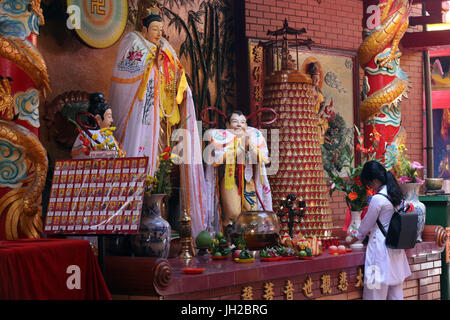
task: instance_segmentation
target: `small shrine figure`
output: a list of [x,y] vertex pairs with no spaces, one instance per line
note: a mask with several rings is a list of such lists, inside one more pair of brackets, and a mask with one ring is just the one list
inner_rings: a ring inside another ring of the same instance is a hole
[[207,152],[207,160],[206,178],[208,189],[209,203],[222,215],[221,219],[216,215],[211,226],[217,230],[221,229],[220,222],[226,231],[230,231],[231,227],[238,216],[242,211],[272,210],[272,197],[265,166],[269,162],[267,145],[264,136],[258,129],[248,126],[246,117],[241,111],[237,110],[229,114],[226,120],[226,130],[220,129],[210,129],[205,134],[205,139],[210,142]]
[[111,125],[113,121],[111,106],[107,104],[103,94],[99,93],[91,93],[89,100],[89,105],[87,113],[83,113],[88,117],[87,123],[81,123],[77,121],[79,126],[78,128],[79,132],[71,152],[72,158],[77,159],[88,158],[90,151],[96,151],[107,150],[115,152],[116,157],[125,157],[125,152],[124,151],[112,134],[113,129]]
[[329,127],[329,120],[334,118],[336,116],[332,110],[334,103],[332,99],[329,105],[325,105],[325,98],[321,90],[323,82],[323,74],[322,69],[320,64],[316,58],[311,57],[305,62],[306,66],[306,73],[310,75],[313,84],[317,93],[318,100],[315,109],[318,117],[319,123],[317,128],[321,146],[325,141],[325,134]]

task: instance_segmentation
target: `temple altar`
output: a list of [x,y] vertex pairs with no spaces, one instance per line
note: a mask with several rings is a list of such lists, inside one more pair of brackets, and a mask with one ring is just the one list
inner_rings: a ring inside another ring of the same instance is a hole
[[[336,256],[326,252],[322,255],[311,260],[298,260],[271,262],[256,261],[250,264],[238,264],[230,259],[217,261],[201,257],[195,257],[193,265],[198,268],[206,268],[202,274],[191,275],[183,273],[183,262],[176,258],[164,260],[152,258],[141,258],[110,256],[106,258],[104,274],[113,298],[119,300],[147,299],[180,300],[199,300],[203,299],[224,300],[290,300],[324,299],[339,300],[354,300],[362,298],[361,271],[364,265],[365,249]],[[406,300],[429,300],[440,299],[439,285],[441,272],[440,253],[445,249],[432,242],[423,242],[407,252],[408,260],[413,274],[404,282],[404,295]],[[326,279],[330,282],[327,286],[323,284]]]

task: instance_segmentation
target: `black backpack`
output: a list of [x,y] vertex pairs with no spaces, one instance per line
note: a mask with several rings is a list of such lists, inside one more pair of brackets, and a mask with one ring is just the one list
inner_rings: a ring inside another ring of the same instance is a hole
[[[393,249],[407,249],[414,248],[417,239],[418,225],[418,213],[414,211],[408,212],[410,208],[410,205],[402,206],[398,211],[393,204],[395,210],[390,221],[387,233],[384,228],[379,219],[377,219],[377,224],[386,239],[385,242],[387,247]],[[377,193],[384,196],[392,203],[392,201],[389,196],[381,193]]]

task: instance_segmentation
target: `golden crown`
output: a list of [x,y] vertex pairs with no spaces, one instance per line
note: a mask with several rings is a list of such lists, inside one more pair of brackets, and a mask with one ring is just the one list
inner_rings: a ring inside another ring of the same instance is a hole
[[157,0],[152,0],[148,2],[149,7],[145,10],[147,16],[150,15],[157,15],[161,16],[161,10],[162,4]]

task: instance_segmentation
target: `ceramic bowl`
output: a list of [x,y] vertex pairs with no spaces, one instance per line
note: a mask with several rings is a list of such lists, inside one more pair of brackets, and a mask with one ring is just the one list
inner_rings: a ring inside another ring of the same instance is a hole
[[425,181],[425,183],[427,190],[438,190],[442,189],[443,183],[443,178],[426,178]]

